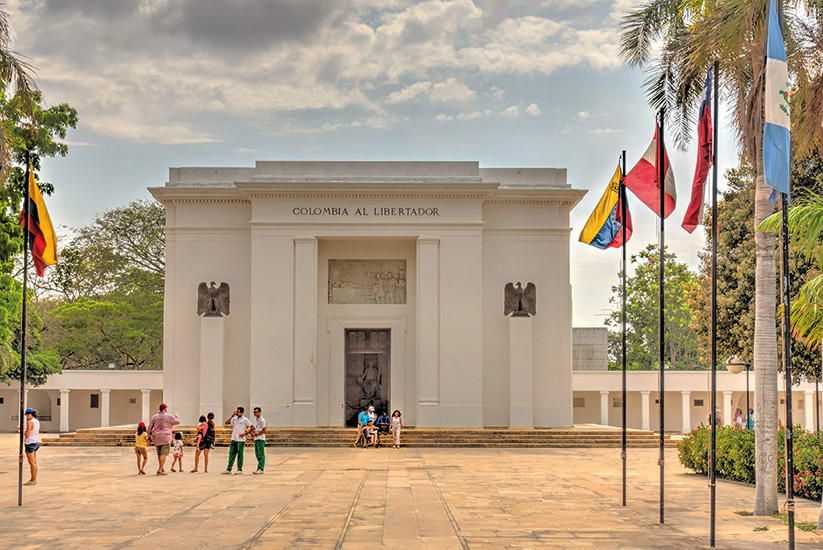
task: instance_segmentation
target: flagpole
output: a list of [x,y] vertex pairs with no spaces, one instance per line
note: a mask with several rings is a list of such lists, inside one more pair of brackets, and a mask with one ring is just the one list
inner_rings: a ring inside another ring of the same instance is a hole
[[713,179],[712,196],[712,264],[711,269],[712,277],[711,300],[712,321],[711,326],[711,441],[709,464],[710,507],[710,547],[715,547],[716,520],[716,457],[717,405],[716,401],[717,393],[717,343],[716,339],[717,331],[717,259],[718,237],[718,214],[717,209],[718,187],[718,169],[717,162],[719,118],[718,113],[719,97],[718,99],[719,63],[716,59],[714,63],[713,102],[713,119],[712,168]]
[[27,282],[29,239],[29,203],[30,199],[29,188],[29,181],[31,168],[29,154],[27,150],[26,155],[26,166],[24,190],[24,252],[23,275],[22,310],[21,361],[20,398],[19,431],[19,458],[18,481],[18,507],[22,506],[23,469],[24,457],[25,409],[25,385],[27,372],[26,351],[27,311]]
[[665,108],[661,108],[659,112],[659,132],[657,161],[659,196],[659,287],[659,309],[658,313],[659,325],[659,441],[659,474],[660,478],[659,497],[659,523],[664,524],[664,469],[665,465],[664,454],[665,423],[664,400],[665,385],[664,380],[664,352],[665,342],[664,309],[664,299],[665,221],[665,157],[664,134],[664,122]]
[[[788,547],[793,550],[795,547],[794,484],[793,430],[792,399],[791,351],[790,299],[789,295],[790,289],[789,256],[788,205],[789,193],[781,193],[782,224],[781,229],[782,253],[782,277],[783,335],[784,355],[786,418],[785,439],[786,473],[786,482],[788,529]],[[777,14],[782,38],[784,23],[783,0],[777,0]]]
[[622,175],[620,183],[621,218],[622,222],[622,307],[622,390],[622,450],[621,454],[623,474],[622,481],[623,496],[622,505],[626,507],[627,495],[627,413],[626,409],[627,391],[626,330],[627,319],[626,296],[627,265],[626,236],[627,210],[627,196],[624,182],[626,171],[626,151],[622,150]]

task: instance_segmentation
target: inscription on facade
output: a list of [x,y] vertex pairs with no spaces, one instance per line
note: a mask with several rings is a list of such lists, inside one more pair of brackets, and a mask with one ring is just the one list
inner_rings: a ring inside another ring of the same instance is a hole
[[431,217],[440,215],[438,208],[434,207],[326,207],[294,207],[292,211],[294,216],[355,216],[366,217],[373,216],[377,217],[382,216],[409,217]]
[[329,260],[329,277],[328,304],[406,304],[406,260],[336,260]]

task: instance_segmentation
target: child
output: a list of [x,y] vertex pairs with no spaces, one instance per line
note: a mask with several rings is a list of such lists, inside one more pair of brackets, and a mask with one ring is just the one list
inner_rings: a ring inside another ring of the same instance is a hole
[[135,436],[135,450],[139,475],[145,475],[144,468],[147,462],[147,452],[148,436],[147,436],[145,423],[139,422]]
[[175,435],[173,443],[173,464],[172,462],[171,472],[176,472],[175,465],[178,463],[179,471],[183,471],[182,461],[183,453],[183,446],[182,433],[178,431]]

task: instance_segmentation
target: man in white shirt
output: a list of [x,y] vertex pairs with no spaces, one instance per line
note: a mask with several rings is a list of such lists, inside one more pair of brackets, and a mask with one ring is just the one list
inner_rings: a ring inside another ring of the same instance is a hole
[[265,461],[265,451],[267,424],[265,419],[261,416],[261,407],[254,407],[253,412],[255,419],[253,424],[254,430],[254,442],[255,454],[258,466],[256,471],[252,473],[259,475],[264,473]]
[[246,430],[252,426],[251,421],[243,416],[245,407],[239,406],[230,418],[225,421],[226,425],[232,424],[232,433],[229,451],[229,458],[227,468],[222,474],[230,474],[236,458],[237,460],[237,468],[236,475],[242,474],[242,470],[244,461],[244,448],[246,436]]

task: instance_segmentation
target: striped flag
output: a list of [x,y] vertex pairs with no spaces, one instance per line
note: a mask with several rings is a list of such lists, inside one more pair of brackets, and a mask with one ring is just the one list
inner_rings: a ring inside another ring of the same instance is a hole
[[773,0],[770,2],[767,47],[765,89],[765,118],[763,148],[764,172],[766,183],[772,189],[770,202],[776,202],[778,192],[789,198],[790,150],[790,86],[784,44],[780,26]]
[[[659,216],[660,210],[660,189],[658,181],[658,141],[660,137],[660,125],[656,124],[655,136],[643,156],[624,178],[624,185],[634,193],[638,198]],[[664,203],[664,218],[669,216],[676,206],[676,193],[674,177],[665,148],[663,152],[665,194]]]
[[712,74],[711,69],[708,73],[703,94],[703,100],[700,107],[698,124],[697,128],[698,134],[698,148],[697,161],[692,186],[691,198],[685,214],[682,226],[687,232],[692,233],[697,226],[703,224],[704,202],[705,195],[704,190],[708,174],[713,163],[712,104]]
[[56,236],[47,210],[32,170],[29,170],[29,198],[28,205],[24,205],[20,218],[20,224],[25,225],[26,214],[29,216],[29,240],[32,257],[38,276],[43,277],[46,266],[57,264]]
[[[623,236],[622,205],[620,199],[620,183],[622,175],[619,164],[616,170],[600,200],[584,226],[579,237],[579,241],[593,246],[602,250],[611,247],[617,248],[623,244]],[[632,230],[631,218],[627,205],[626,242],[631,238]]]

